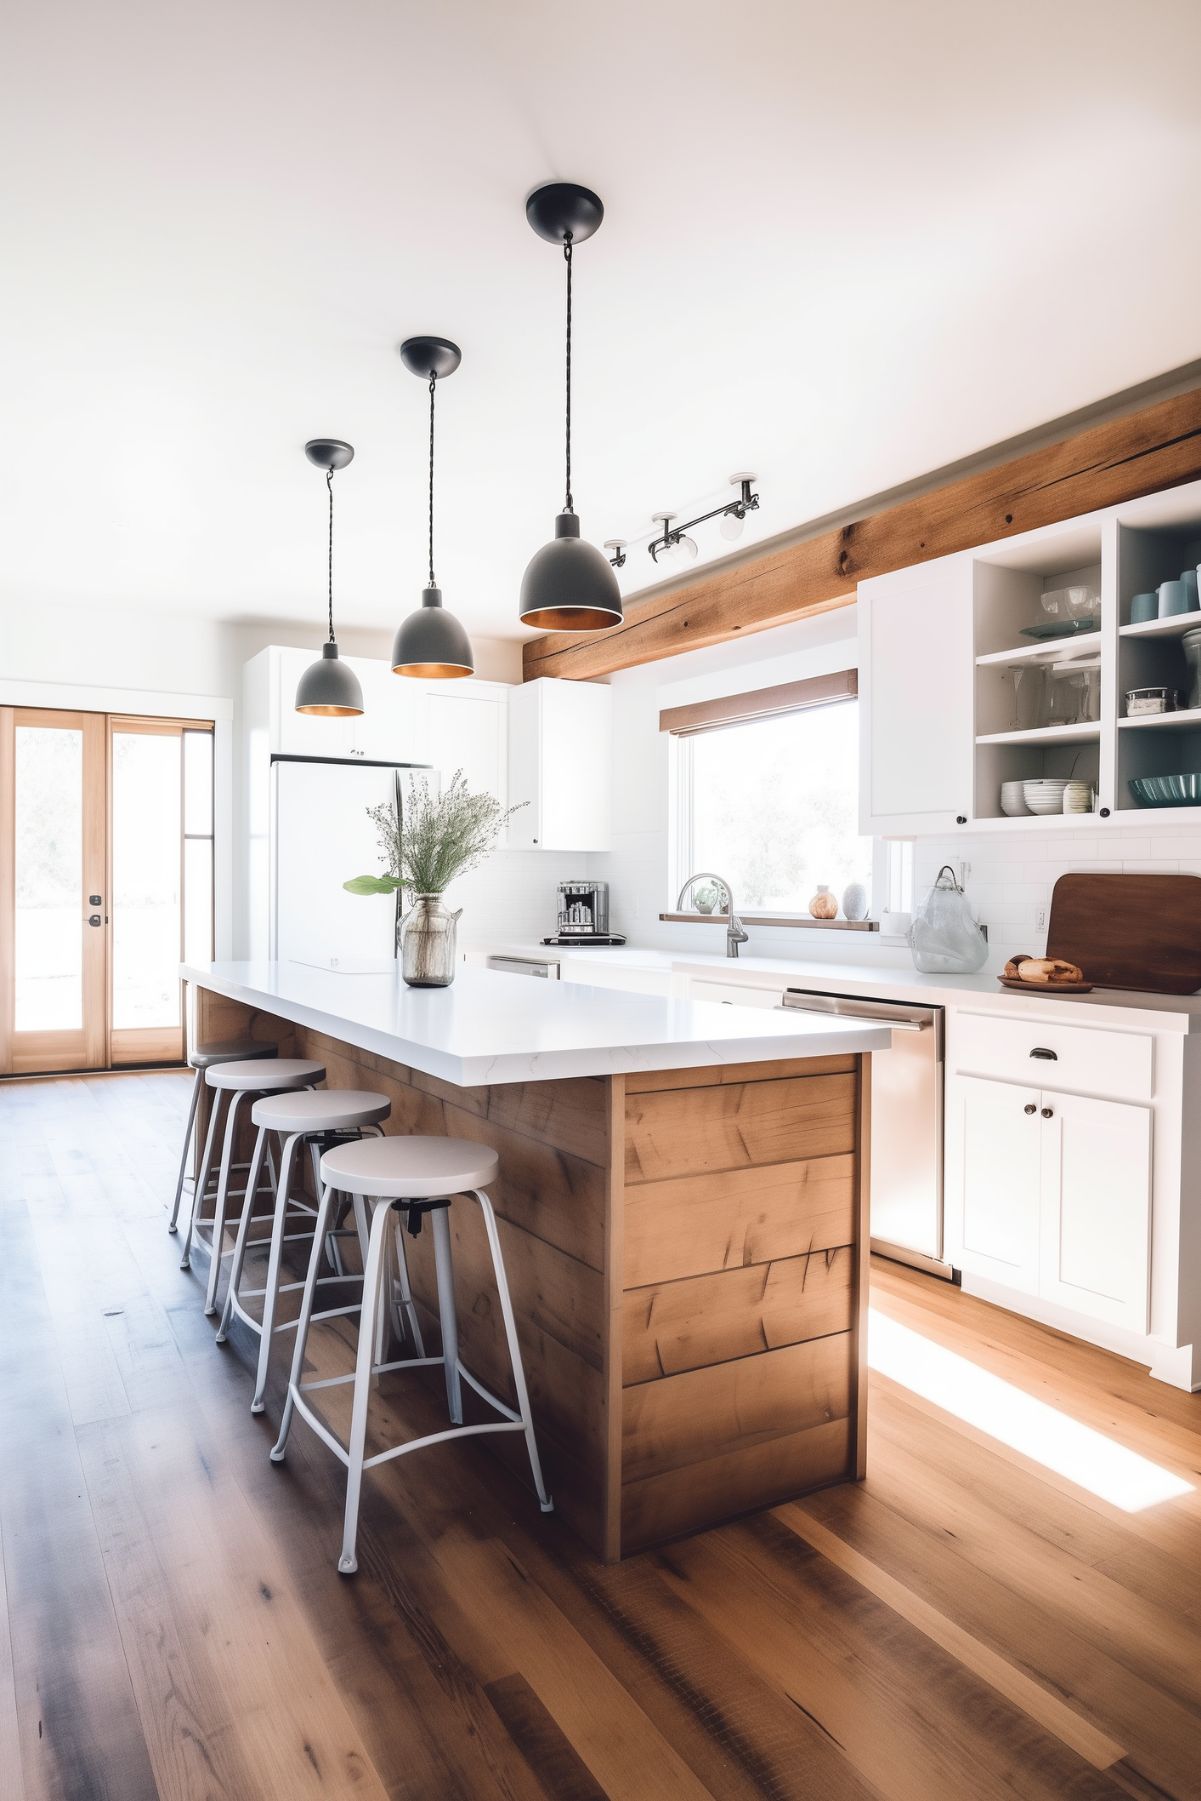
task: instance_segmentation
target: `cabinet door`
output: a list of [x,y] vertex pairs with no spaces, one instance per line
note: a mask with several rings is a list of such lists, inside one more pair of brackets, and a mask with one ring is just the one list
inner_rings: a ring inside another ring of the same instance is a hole
[[1148,1330],[1151,1175],[1151,1113],[1142,1106],[1047,1092],[1041,1098],[1041,1106],[1050,1117],[1042,1117],[1042,1237],[1039,1291],[1043,1297],[1095,1318],[1142,1334]]
[[[469,790],[492,794],[502,808],[507,805],[508,733],[508,689],[502,684],[479,683],[468,679],[441,682],[427,690],[429,759],[445,784],[461,769]],[[507,842],[503,834],[499,844]]]
[[531,682],[514,688],[509,701],[508,726],[508,770],[509,804],[519,808],[508,824],[508,843],[511,848],[539,848],[542,835],[542,725],[541,682]]
[[364,698],[364,712],[353,724],[353,754],[360,760],[397,763],[426,763],[430,761],[426,687],[415,679],[394,675],[387,661],[355,658],[347,660],[359,678]]
[[766,989],[702,978],[690,978],[688,988],[689,999],[763,1008],[774,1008],[779,1005],[781,990],[777,987]]
[[961,1191],[962,1227],[961,1268],[1024,1292],[1038,1293],[1041,1168],[1040,1096],[1037,1090],[977,1078],[954,1077],[950,1104],[956,1109],[957,1169],[953,1176]]
[[973,658],[971,560],[956,556],[861,583],[858,590],[860,749],[860,830],[865,834],[911,834],[950,828],[971,816]]

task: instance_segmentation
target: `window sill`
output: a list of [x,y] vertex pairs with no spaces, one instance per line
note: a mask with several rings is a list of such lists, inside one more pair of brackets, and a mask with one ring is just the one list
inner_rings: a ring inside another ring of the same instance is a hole
[[[818,919],[809,915],[799,916],[741,913],[739,917],[745,926],[831,931],[879,933],[879,923],[874,920],[851,921],[844,919]],[[681,912],[661,912],[658,917],[662,923],[695,923],[728,925],[728,916],[715,913],[707,914],[696,911]]]

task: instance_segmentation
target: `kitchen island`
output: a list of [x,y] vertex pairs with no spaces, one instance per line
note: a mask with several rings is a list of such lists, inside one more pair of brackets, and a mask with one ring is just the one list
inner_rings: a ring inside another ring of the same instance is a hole
[[[385,1130],[474,1138],[499,1152],[500,1177],[493,1193],[544,1462],[559,1511],[606,1561],[864,1472],[868,1059],[891,1044],[887,1027],[515,979],[467,968],[448,990],[409,990],[394,971],[261,962],[184,965],[193,1044],[249,1037],[324,1063],[329,1086],[380,1089],[393,1104]],[[451,1211],[462,1358],[504,1394],[507,1363],[487,1253],[474,1208]],[[433,1332],[435,1288],[427,1233],[411,1243],[413,1290]],[[478,1442],[522,1469],[507,1435]]]

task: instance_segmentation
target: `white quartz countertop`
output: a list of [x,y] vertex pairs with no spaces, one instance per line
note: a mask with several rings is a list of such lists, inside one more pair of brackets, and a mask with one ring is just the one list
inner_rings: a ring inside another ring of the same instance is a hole
[[535,943],[506,943],[489,946],[489,953],[560,962],[573,984],[587,982],[587,967],[604,965],[690,976],[757,989],[792,987],[928,1006],[986,1007],[988,1011],[1061,1014],[1064,1009],[1086,1010],[1092,1023],[1160,1030],[1180,1033],[1201,1032],[1201,993],[1184,996],[1097,988],[1087,995],[1051,995],[1032,985],[1028,993],[1003,989],[993,973],[936,975],[916,971],[906,953],[888,953],[876,959],[840,960],[743,954],[738,957],[633,946],[546,947]]
[[891,1047],[889,1028],[851,1021],[664,998],[572,983],[545,983],[472,967],[462,968],[448,989],[407,988],[396,970],[326,970],[299,963],[260,961],[183,964],[182,977],[204,988],[462,1086],[469,1086],[880,1051]]

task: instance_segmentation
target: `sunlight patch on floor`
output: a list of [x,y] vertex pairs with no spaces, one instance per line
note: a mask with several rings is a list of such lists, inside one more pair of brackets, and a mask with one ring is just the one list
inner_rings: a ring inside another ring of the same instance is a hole
[[1192,1485],[1170,1471],[939,1344],[871,1308],[868,1338],[869,1367],[956,1417],[1124,1511],[1137,1512],[1193,1492]]

